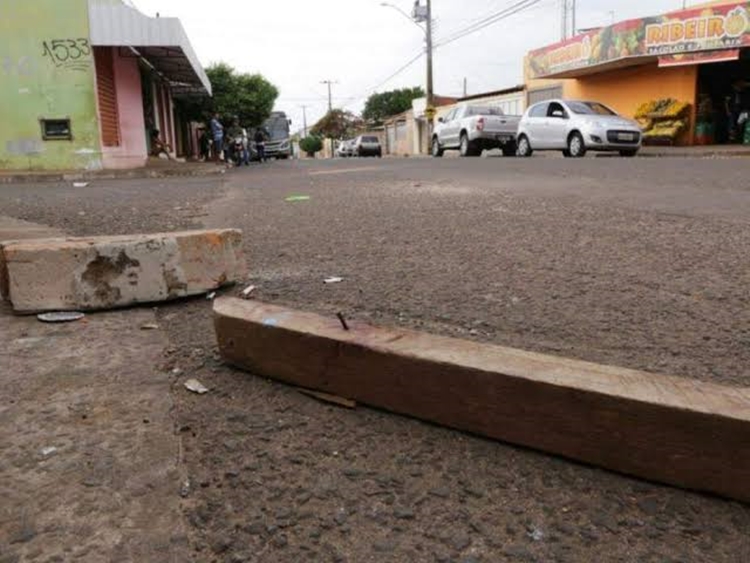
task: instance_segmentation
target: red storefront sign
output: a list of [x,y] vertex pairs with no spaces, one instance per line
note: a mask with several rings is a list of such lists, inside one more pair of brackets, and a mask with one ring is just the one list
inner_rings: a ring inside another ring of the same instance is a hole
[[[737,2],[729,4],[687,10],[654,17],[626,21],[582,34],[564,42],[531,52],[527,58],[529,78],[542,78],[580,69],[584,69],[626,59],[675,55],[708,51],[736,50],[750,45],[750,2]],[[695,63],[712,61],[696,58]]]

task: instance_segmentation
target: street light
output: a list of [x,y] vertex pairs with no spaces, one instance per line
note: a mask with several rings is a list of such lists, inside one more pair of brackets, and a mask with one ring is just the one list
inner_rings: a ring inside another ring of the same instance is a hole
[[[424,15],[425,29],[416,22],[417,15],[415,10],[415,18],[409,16],[404,10],[393,4],[386,2],[381,2],[380,6],[392,8],[408,19],[424,32],[426,44],[427,64],[427,84],[426,93],[428,113],[432,116],[433,98],[433,52],[431,0],[426,0],[426,11]],[[430,134],[431,136],[432,117],[428,117],[428,122],[430,126]],[[419,0],[414,8],[419,7]]]
[[379,4],[383,7],[388,7],[394,9],[406,18],[412,23],[418,27],[426,36],[426,30],[420,26],[418,22],[411,16],[404,11],[404,10],[397,6],[393,4],[386,2],[382,2]]

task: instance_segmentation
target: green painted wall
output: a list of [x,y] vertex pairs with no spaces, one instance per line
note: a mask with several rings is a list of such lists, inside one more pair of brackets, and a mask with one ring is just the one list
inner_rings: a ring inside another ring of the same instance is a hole
[[[98,128],[93,50],[89,44],[89,21],[87,0],[1,0],[0,5],[0,140],[0,169],[21,170],[61,170],[98,169],[102,167],[100,135]],[[58,119],[70,117],[73,141],[43,141],[40,118]]]

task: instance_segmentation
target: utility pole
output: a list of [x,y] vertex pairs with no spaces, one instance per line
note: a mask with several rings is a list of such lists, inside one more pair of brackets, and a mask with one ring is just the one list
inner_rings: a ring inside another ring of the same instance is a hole
[[329,112],[331,112],[333,108],[332,107],[332,85],[337,83],[336,81],[328,80],[324,80],[320,83],[327,85],[328,91],[328,106]]
[[[329,118],[333,108],[332,105],[332,85],[337,83],[336,81],[328,80],[323,80],[320,84],[326,84],[328,88],[328,104]],[[330,140],[330,147],[331,153],[330,158],[334,159],[334,141],[332,137]]]
[[576,10],[576,0],[561,0],[561,36],[562,40],[565,40],[576,35],[577,31],[576,27],[577,23]]
[[[421,5],[421,0],[414,0],[414,7],[411,16],[395,5],[388,2],[381,2],[381,6],[389,7],[399,12],[406,18],[410,20],[425,33],[427,68],[426,91],[426,102],[427,110],[426,115],[428,130],[428,138],[431,139],[433,127],[434,113],[433,63],[433,39],[432,16],[432,0],[426,0],[426,6]],[[426,23],[423,29],[420,23]]]
[[577,26],[576,9],[576,0],[571,0],[572,2],[572,6],[571,10],[572,14],[571,18],[572,20],[571,34],[572,36],[576,36],[577,35],[577,31],[576,24]]
[[[432,0],[426,0],[426,40],[427,62],[427,90],[426,94],[427,98],[427,107],[432,109],[434,100],[433,81],[433,48],[432,25]],[[429,118],[430,130],[430,136],[431,138],[432,130],[433,118]]]
[[302,105],[300,106],[303,112],[303,136],[306,137],[308,136],[307,131],[307,126],[306,111],[307,105]]
[[467,79],[468,78],[464,77],[463,84],[463,96],[464,98],[467,97],[468,93],[467,92]]

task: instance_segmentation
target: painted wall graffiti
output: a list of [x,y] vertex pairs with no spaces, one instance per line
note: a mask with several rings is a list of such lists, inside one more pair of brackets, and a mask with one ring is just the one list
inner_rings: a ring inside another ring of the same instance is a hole
[[[93,52],[90,42],[88,0],[42,0],[0,1],[0,124],[0,169],[89,169],[102,167],[101,143],[98,123]],[[71,137],[64,139],[43,138],[42,120],[62,120],[70,120]]]
[[48,58],[57,68],[64,67],[72,70],[83,71],[87,71],[90,67],[92,63],[91,55],[92,51],[88,38],[78,38],[76,39],[54,39],[43,42],[43,57]]

